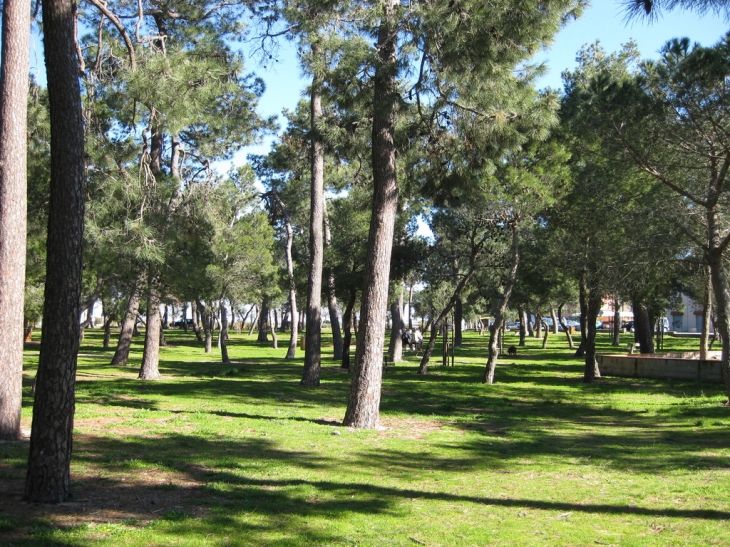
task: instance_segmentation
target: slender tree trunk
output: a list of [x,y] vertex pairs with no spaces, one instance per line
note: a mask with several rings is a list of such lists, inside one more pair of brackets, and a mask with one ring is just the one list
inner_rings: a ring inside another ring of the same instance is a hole
[[104,320],[103,328],[104,332],[103,341],[103,348],[108,350],[110,346],[111,332],[111,324],[114,318],[112,314],[109,313],[105,315]]
[[601,376],[597,366],[596,353],[596,323],[602,302],[602,296],[599,290],[595,287],[590,287],[587,301],[586,320],[586,335],[584,340],[585,356],[585,364],[583,381],[590,384],[595,378]]
[[[343,352],[343,338],[338,313],[338,306],[336,294],[335,274],[334,267],[328,267],[327,285],[328,307],[333,343],[333,358],[341,361]],[[324,205],[324,232],[325,248],[331,247],[331,236],[329,219],[326,207],[326,200],[323,199]]]
[[37,376],[28,464],[25,487],[25,498],[31,502],[50,503],[64,502],[70,498],[70,468],[75,401],[75,380],[79,342],[79,315],[80,311],[84,217],[84,131],[79,82],[79,66],[75,48],[75,3],[71,0],[43,1],[44,49],[50,107],[51,135],[51,183],[47,247],[47,263],[41,349]]
[[412,309],[413,289],[413,285],[409,285],[408,302],[408,328],[413,330],[413,314]]
[[455,302],[454,311],[454,342],[453,340],[454,347],[462,347],[462,340],[463,336],[462,331],[463,309],[463,305],[461,296],[459,296]]
[[563,304],[561,304],[558,309],[558,319],[567,337],[570,350],[571,349],[575,349],[574,343],[572,337],[570,330],[565,321],[562,314]]
[[533,315],[530,310],[526,310],[527,317],[526,319],[527,335],[531,338],[535,336],[535,331],[533,327],[532,319]]
[[147,316],[145,338],[143,356],[138,379],[151,380],[160,378],[159,367],[160,337],[161,323],[160,308],[159,310],[160,302],[156,276],[150,276],[147,301]]
[[504,291],[501,297],[500,302],[495,312],[495,319],[493,324],[490,328],[489,349],[488,359],[483,378],[483,383],[493,384],[499,354],[498,337],[498,332],[504,320],[510,297],[516,280],[520,257],[519,252],[519,223],[515,220],[511,227],[512,236],[511,249],[511,263],[504,287]]
[[25,289],[27,182],[27,120],[29,77],[30,0],[6,0],[3,5],[1,68],[0,83],[0,341],[0,420],[0,439],[16,440],[21,438],[20,422],[22,403],[23,335],[24,301]]
[[[272,345],[273,349],[278,349],[278,340],[276,332],[276,328],[272,328],[271,330],[272,338]],[[275,310],[272,310],[272,313],[275,317]],[[274,318],[274,323],[276,320],[274,316]]]
[[620,346],[621,342],[620,341],[621,321],[620,310],[621,304],[618,298],[614,298],[613,335],[612,346]]
[[401,313],[403,301],[403,294],[401,290],[399,297],[391,303],[391,316],[392,320],[390,341],[389,348],[389,357],[392,362],[402,362],[403,347],[402,336],[404,332],[404,324]]
[[[714,235],[709,239],[713,244],[711,249],[706,252],[708,264],[710,268],[712,283],[712,287],[716,302],[716,321],[722,344],[722,357],[721,364],[728,400],[725,404],[730,405],[730,326],[728,322],[730,315],[730,287],[728,286],[727,273],[725,269],[723,253],[716,240],[720,239],[718,235]],[[715,233],[716,224],[712,221],[710,235]]]
[[424,350],[421,361],[419,365],[418,374],[424,375],[428,373],[428,366],[435,344],[440,328],[440,321],[438,320],[431,323],[430,334],[428,342]]
[[550,313],[552,322],[552,326],[551,329],[553,334],[558,334],[559,332],[559,324],[557,316],[555,309],[552,306],[550,309]]
[[709,347],[709,328],[711,323],[712,297],[712,279],[710,275],[709,268],[707,268],[707,277],[704,289],[703,298],[703,318],[700,345],[700,359],[705,361],[708,357]]
[[519,313],[520,315],[519,341],[519,346],[523,348],[526,344],[526,339],[528,331],[528,321],[529,323],[528,315],[525,309],[521,308]]
[[352,323],[354,306],[356,305],[357,290],[353,288],[350,291],[350,297],[347,303],[343,316],[343,328],[344,332],[343,349],[343,354],[341,364],[341,368],[348,370],[350,369],[350,350],[352,339]]
[[[307,318],[304,369],[300,385],[315,386],[320,385],[321,361],[321,290],[323,269],[324,243],[323,225],[324,219],[324,146],[319,126],[322,122],[322,114],[321,79],[315,76],[311,88],[310,114],[311,148],[310,239],[309,243],[310,259],[307,293]],[[316,44],[312,44],[312,55],[318,55]]]
[[396,38],[395,25],[397,0],[384,0],[383,12],[379,27],[376,51],[378,56],[374,75],[373,92],[372,163],[374,189],[372,211],[365,266],[365,275],[361,311],[361,327],[357,339],[357,352],[347,409],[345,414],[344,425],[362,428],[377,428],[379,424],[379,408],[381,395],[383,350],[391,255],[398,200],[398,188],[396,168],[396,150],[394,140],[395,117],[399,98],[396,82],[397,63],[396,58]]
[[210,305],[203,304],[199,299],[197,302],[197,308],[201,315],[201,320],[205,346],[205,353],[210,353],[212,350],[212,339],[213,335],[212,331],[213,323],[213,314]]
[[227,347],[228,325],[228,319],[224,296],[221,296],[220,300],[221,320],[221,329],[219,333],[219,338],[221,350],[222,362],[225,363],[230,363],[230,361]]
[[253,336],[252,335],[257,325],[259,317],[259,313],[258,306],[255,306],[256,310],[252,319],[250,328],[249,332],[249,336]]
[[200,323],[203,321],[199,321],[199,312],[198,308],[197,301],[191,301],[191,308],[192,328],[198,342],[204,342],[205,340],[203,335],[201,331],[201,327]]
[[260,311],[258,318],[258,333],[257,342],[268,342],[269,318],[269,307],[268,303],[269,299],[267,295],[263,299]]

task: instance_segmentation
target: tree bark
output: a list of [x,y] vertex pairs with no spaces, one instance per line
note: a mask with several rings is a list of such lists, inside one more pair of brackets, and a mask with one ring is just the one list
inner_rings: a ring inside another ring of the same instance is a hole
[[213,314],[210,305],[205,305],[202,301],[198,300],[197,303],[197,308],[201,315],[201,319],[205,348],[205,353],[210,353],[212,350],[212,341],[213,335],[212,331],[213,323]]
[[222,295],[220,299],[221,321],[221,328],[219,335],[220,344],[222,360],[223,363],[230,363],[230,361],[227,347],[228,327],[228,320],[224,297]]
[[401,313],[403,301],[403,293],[401,292],[398,298],[392,302],[390,307],[391,311],[391,334],[388,354],[391,361],[395,363],[403,361],[403,347],[402,336],[404,332],[404,324]]
[[138,378],[146,380],[152,380],[160,378],[159,369],[160,333],[161,328],[160,303],[159,293],[155,276],[151,276],[149,282],[147,301],[147,316],[145,336],[143,356]]
[[[274,349],[278,349],[278,340],[276,332],[277,328],[271,328],[272,340],[272,348]],[[275,316],[276,313],[275,310],[272,310],[272,314]],[[274,316],[274,324],[276,320]]]
[[357,290],[353,288],[350,292],[350,297],[347,303],[343,316],[343,329],[344,333],[343,348],[343,354],[341,362],[341,368],[348,370],[350,370],[350,350],[352,339],[352,323],[354,306],[356,305]]
[[598,369],[596,357],[596,323],[602,302],[602,296],[599,290],[595,287],[590,287],[587,301],[586,320],[585,330],[586,334],[584,341],[585,359],[584,375],[583,380],[586,383],[591,383],[595,378],[600,376],[600,372]]
[[[341,361],[343,352],[343,339],[341,326],[339,321],[334,268],[330,266],[328,269],[327,284],[328,307],[333,344],[333,358]],[[329,220],[326,207],[326,200],[324,200],[324,228],[325,248],[331,247],[331,236]]]
[[575,348],[570,329],[567,325],[562,315],[563,304],[561,304],[558,309],[558,314],[557,312],[559,322],[567,336],[569,347],[571,349],[575,349]]
[[461,347],[463,335],[462,332],[463,308],[463,303],[460,295],[455,302],[454,311],[454,339],[453,341],[454,347]]
[[639,343],[640,349],[640,353],[645,354],[649,354],[654,352],[653,330],[652,323],[649,317],[649,311],[646,305],[637,299],[632,299],[632,303],[634,314],[634,324],[635,340]]
[[519,223],[515,220],[511,227],[512,236],[511,249],[511,263],[504,287],[504,291],[501,297],[500,302],[495,312],[495,319],[489,330],[490,331],[488,355],[488,359],[482,381],[484,383],[493,384],[499,353],[499,330],[503,322],[511,294],[516,280],[520,257],[519,250]]
[[27,207],[27,121],[29,76],[30,0],[5,0],[3,7],[0,88],[0,341],[0,378],[0,439],[16,440],[21,438],[20,422],[22,405],[23,332],[25,282]]
[[84,217],[84,131],[79,82],[79,66],[75,46],[75,3],[71,0],[50,0],[42,3],[44,35],[44,50],[50,107],[51,135],[51,184],[48,227],[46,279],[41,348],[36,385],[28,466],[25,487],[25,498],[31,502],[50,503],[64,502],[70,498],[70,468],[75,401],[74,397],[80,325],[78,321],[80,311]]
[[197,305],[197,301],[191,301],[191,308],[192,328],[198,342],[205,342],[202,332],[199,320],[199,311]]
[[259,312],[258,319],[258,333],[257,342],[261,342],[263,343],[268,342],[269,318],[269,307],[268,303],[269,299],[266,295],[262,300],[262,304]]
[[709,347],[709,329],[711,322],[712,300],[712,280],[708,270],[703,295],[703,319],[700,346],[700,359],[705,361],[708,357]]
[[[310,223],[310,236],[309,245],[310,257],[307,293],[307,317],[304,368],[301,385],[316,386],[320,385],[321,363],[321,295],[323,270],[324,244],[323,224],[324,220],[324,145],[319,127],[322,117],[321,79],[315,76],[312,81],[310,106],[311,158]],[[312,47],[312,54],[317,55],[316,43]]]
[[526,339],[528,331],[528,314],[524,308],[520,308],[520,312],[519,313],[520,317],[519,338],[519,346],[523,348],[526,344]]
[[[716,317],[717,329],[720,335],[722,346],[722,357],[721,364],[728,400],[725,404],[730,405],[730,326],[728,322],[730,315],[730,289],[728,285],[727,274],[724,263],[723,249],[715,240],[720,236],[713,236],[710,240],[713,244],[711,249],[706,251],[707,261],[710,268],[712,283],[712,287],[715,297],[717,310]],[[716,226],[713,222],[710,227]],[[709,233],[714,233],[714,229]]]
[[396,57],[396,19],[395,15],[397,0],[385,0],[383,4],[384,12],[378,29],[377,50],[373,89],[372,163],[374,192],[365,266],[365,275],[361,311],[361,324],[357,340],[357,351],[347,409],[345,414],[344,425],[362,428],[377,428],[379,424],[379,408],[381,395],[383,350],[391,255],[398,200],[398,190],[394,136],[395,119],[399,96],[396,81],[397,66]]

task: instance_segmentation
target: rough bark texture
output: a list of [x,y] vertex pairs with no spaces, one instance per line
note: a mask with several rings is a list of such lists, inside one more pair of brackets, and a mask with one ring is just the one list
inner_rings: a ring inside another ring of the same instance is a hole
[[21,438],[20,423],[22,400],[23,333],[26,248],[27,171],[26,167],[28,90],[29,76],[30,0],[5,0],[3,7],[2,42],[0,88],[0,341],[0,378],[0,439],[15,440]]
[[372,162],[374,191],[365,267],[365,275],[361,311],[361,324],[357,339],[357,351],[349,399],[344,421],[345,425],[362,428],[377,428],[379,424],[379,409],[381,393],[384,334],[387,309],[390,262],[398,200],[398,191],[394,137],[395,114],[399,97],[395,77],[397,72],[395,18],[396,0],[386,0],[383,7],[384,11],[378,32],[377,47],[378,57],[375,69],[373,92]]
[[309,244],[310,258],[307,290],[306,335],[304,369],[300,384],[310,386],[320,385],[321,363],[321,296],[324,249],[324,144],[318,126],[321,122],[322,114],[322,100],[320,92],[321,81],[317,77],[313,78],[310,106],[311,158],[310,219],[310,237]]
[[160,300],[157,286],[155,280],[151,278],[148,290],[147,307],[147,316],[143,356],[138,378],[148,380],[158,379],[160,377],[159,370],[159,361],[161,318],[159,306]]
[[707,260],[711,271],[712,285],[717,307],[716,320],[722,344],[722,360],[721,365],[728,398],[728,404],[730,404],[730,326],[727,319],[730,318],[730,295],[722,250],[722,247],[715,245],[716,250],[711,251],[707,253]]
[[51,135],[51,182],[47,247],[47,261],[41,349],[37,377],[28,465],[24,496],[31,502],[64,502],[70,498],[70,468],[75,401],[75,380],[79,342],[84,212],[84,133],[78,74],[79,68],[75,45],[75,3],[71,0],[50,0],[42,3],[44,34],[44,49],[50,107]]

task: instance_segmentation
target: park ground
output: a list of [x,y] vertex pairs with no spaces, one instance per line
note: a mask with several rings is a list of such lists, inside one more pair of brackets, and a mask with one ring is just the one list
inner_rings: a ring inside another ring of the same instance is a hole
[[[428,376],[415,375],[419,358],[406,351],[406,361],[390,368],[384,378],[381,408],[382,430],[366,431],[341,427],[351,377],[325,357],[320,388],[301,388],[302,359],[285,361],[286,345],[276,351],[244,335],[233,335],[229,346],[233,363],[223,365],[183,331],[167,331],[169,346],[161,352],[161,381],[136,380],[143,340],[135,340],[130,367],[108,367],[113,351],[101,349],[101,333],[88,330],[79,357],[72,479],[73,500],[60,505],[36,505],[21,501],[29,442],[0,443],[0,545],[27,546],[336,546],[561,546],[610,545],[619,546],[730,545],[730,421],[721,385],[673,381],[602,378],[589,386],[581,382],[582,364],[568,349],[563,334],[551,336],[547,351],[533,338],[516,355],[501,360],[493,386],[480,383],[486,356],[486,338],[468,332],[463,347],[456,350],[454,367],[443,367],[434,359]],[[32,400],[29,392],[38,362],[38,346],[26,347],[23,428],[30,430]],[[666,349],[694,349],[698,340],[668,338]],[[600,351],[610,351],[608,334],[599,334]]]

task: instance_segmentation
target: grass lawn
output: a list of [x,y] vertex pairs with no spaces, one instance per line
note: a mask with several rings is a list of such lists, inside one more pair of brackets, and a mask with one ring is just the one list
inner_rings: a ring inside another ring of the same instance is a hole
[[[29,442],[0,443],[0,545],[77,546],[293,546],[297,545],[428,546],[619,546],[730,545],[730,408],[723,407],[723,385],[686,382],[603,378],[588,386],[581,382],[582,365],[567,348],[564,335],[552,335],[548,351],[534,338],[514,356],[501,360],[493,387],[479,383],[485,360],[486,338],[468,332],[453,367],[441,368],[439,357],[432,360],[429,376],[416,376],[417,357],[407,353],[407,361],[389,369],[384,379],[380,431],[359,431],[341,427],[351,377],[325,358],[320,388],[299,387],[304,360],[285,361],[287,335],[279,336],[280,350],[261,346],[245,335],[233,335],[229,348],[234,364],[220,364],[217,350],[207,356],[189,333],[167,331],[169,346],[161,352],[161,381],[136,380],[143,340],[136,340],[129,368],[108,367],[113,350],[102,350],[100,332],[88,331],[79,357],[71,503],[37,506],[21,501]],[[38,364],[37,346],[26,350],[23,428],[30,429],[32,403],[29,390]],[[696,348],[698,339],[667,338],[665,349]],[[600,334],[601,350],[610,351],[608,334]]]

